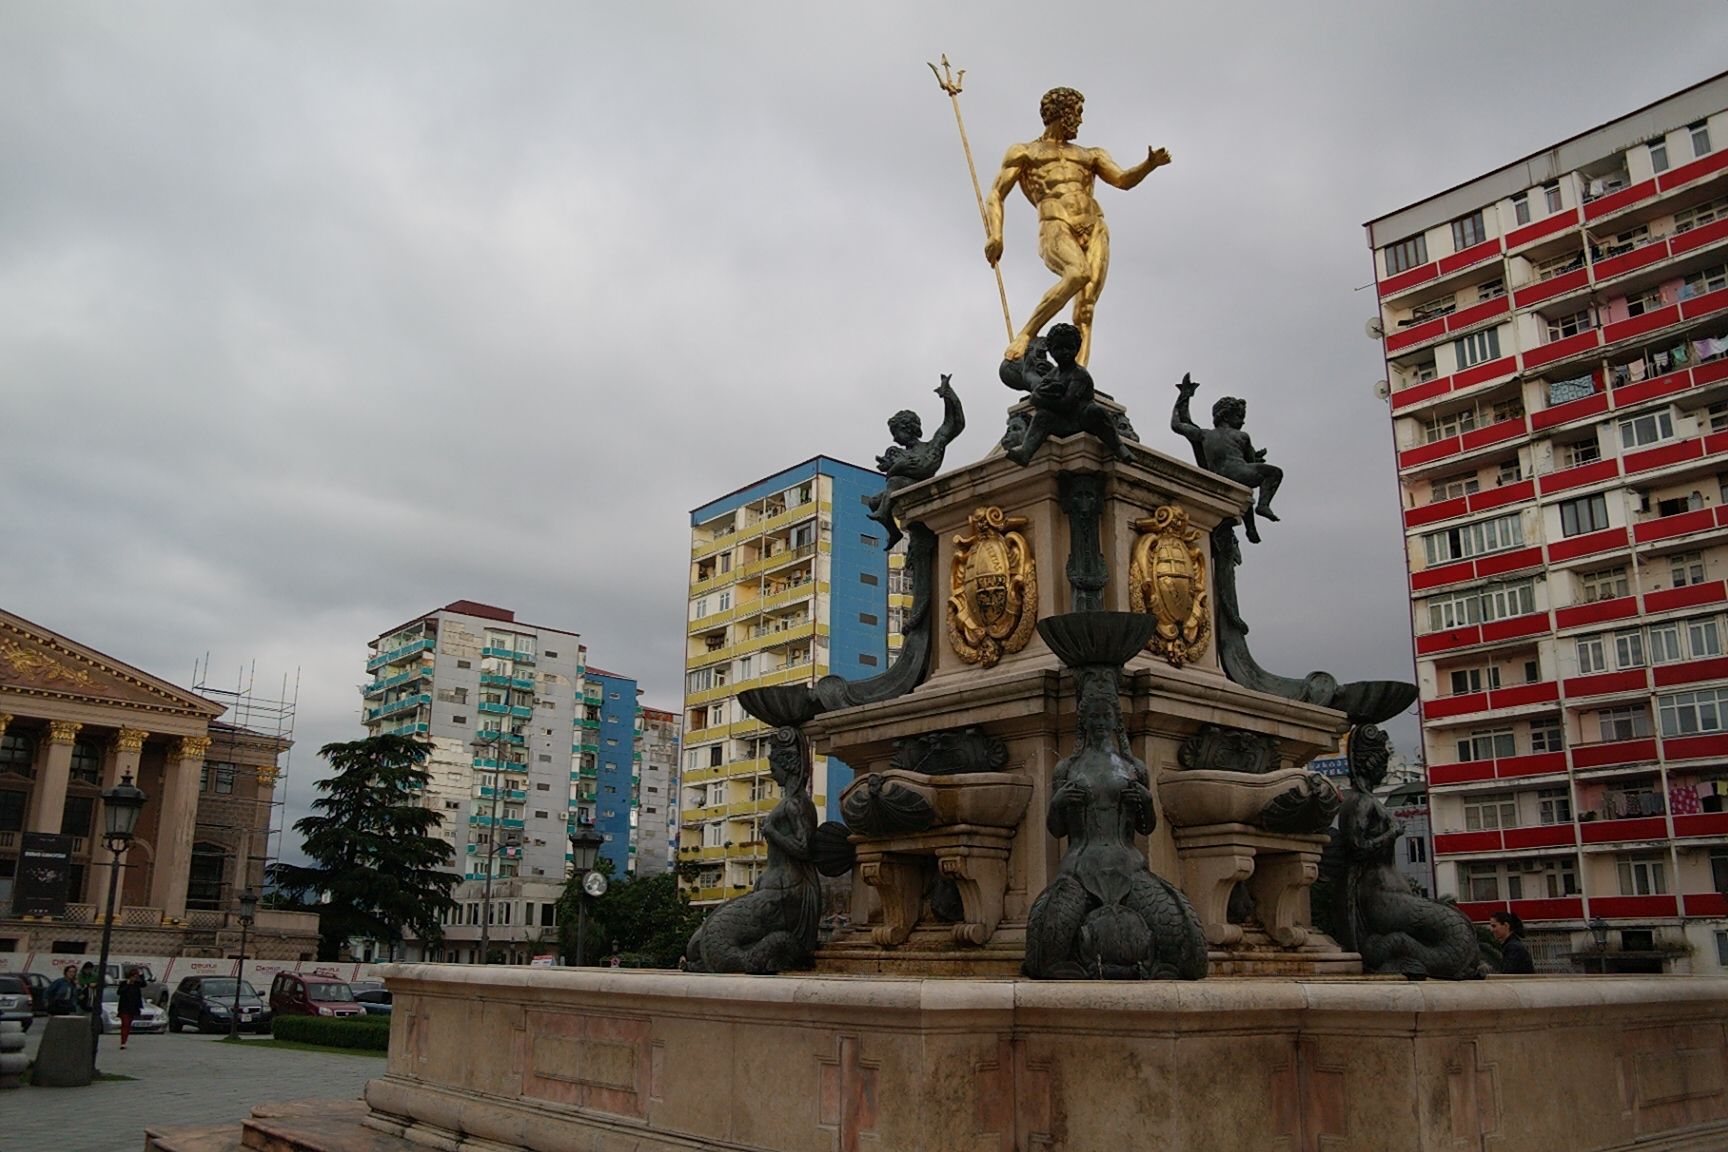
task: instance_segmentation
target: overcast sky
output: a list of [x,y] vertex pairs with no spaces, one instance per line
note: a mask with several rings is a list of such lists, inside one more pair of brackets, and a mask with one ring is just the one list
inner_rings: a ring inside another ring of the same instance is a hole
[[[216,683],[255,663],[266,693],[300,676],[289,816],[303,812],[321,743],[356,738],[367,639],[459,597],[515,608],[520,619],[582,632],[594,664],[641,678],[649,705],[680,708],[689,508],[817,452],[868,465],[886,443],[885,416],[910,405],[935,418],[937,374],[950,371],[971,418],[950,464],[985,453],[1011,397],[994,378],[1005,335],[951,110],[925,64],[945,52],[967,71],[961,105],[985,182],[1007,144],[1038,135],[1038,95],[1061,83],[1087,94],[1082,140],[1129,164],[1162,145],[1176,160],[1130,193],[1100,188],[1114,247],[1090,366],[1155,448],[1186,455],[1165,425],[1176,379],[1191,370],[1206,404],[1226,390],[1249,398],[1249,430],[1288,477],[1241,581],[1257,657],[1280,673],[1409,678],[1413,671],[1393,458],[1378,348],[1361,330],[1375,308],[1361,223],[1700,80],[1728,60],[1728,4],[1678,1],[1627,4],[1065,5],[944,4],[118,3],[0,2],[0,605],[182,685],[207,652]],[[1004,270],[1017,323],[1047,285],[1027,204],[1009,206]]]

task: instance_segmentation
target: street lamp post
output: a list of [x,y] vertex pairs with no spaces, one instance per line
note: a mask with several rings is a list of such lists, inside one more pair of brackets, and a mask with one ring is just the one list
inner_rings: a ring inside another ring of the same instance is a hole
[[91,1068],[94,1076],[96,1054],[103,1026],[103,1002],[117,892],[120,885],[120,862],[133,836],[139,814],[147,799],[146,794],[134,785],[132,775],[126,772],[117,786],[101,794],[104,805],[104,842],[111,852],[110,873],[94,1000],[91,1011]]
[[[577,896],[578,926],[576,949],[576,966],[584,966],[584,942],[588,894],[587,876],[593,869],[600,849],[604,842],[604,836],[600,834],[590,825],[582,825],[580,830],[570,835],[573,877],[582,882]],[[604,877],[600,877],[601,881],[600,891],[604,892]]]
[[242,936],[236,969],[233,1004],[230,1019],[230,1037],[237,1037],[240,1014],[241,991],[246,955],[247,934],[254,917],[257,901],[256,896],[249,887],[239,897],[240,912],[239,918],[242,929]]
[[1591,919],[1587,925],[1595,942],[1597,965],[1599,974],[1606,974],[1606,950],[1609,927],[1607,921],[1598,915]]

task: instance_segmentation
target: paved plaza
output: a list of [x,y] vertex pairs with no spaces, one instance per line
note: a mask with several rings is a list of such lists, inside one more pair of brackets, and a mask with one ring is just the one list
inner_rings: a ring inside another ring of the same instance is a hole
[[[0,1093],[0,1152],[142,1152],[145,1128],[240,1122],[258,1102],[313,1098],[355,1100],[367,1079],[383,1074],[385,1061],[377,1056],[315,1052],[271,1047],[254,1041],[242,1046],[220,1043],[221,1037],[186,1033],[134,1036],[125,1051],[120,1051],[117,1037],[104,1037],[98,1065],[103,1072],[134,1077],[129,1081],[102,1081],[83,1088],[24,1088]],[[27,1053],[33,1058],[42,1031],[40,1019],[28,1035]]]

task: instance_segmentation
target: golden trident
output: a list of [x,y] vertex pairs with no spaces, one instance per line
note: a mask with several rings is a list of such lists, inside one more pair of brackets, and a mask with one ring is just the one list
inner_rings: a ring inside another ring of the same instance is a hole
[[[981,220],[989,234],[983,199],[958,100],[965,71],[961,69],[956,75],[952,72],[945,54],[941,57],[941,70],[934,64],[928,64],[937,79],[940,87],[950,96],[965,157],[978,206]],[[1015,337],[1015,330],[1011,320],[1003,278],[999,265],[993,265],[1008,336],[1011,343]]]

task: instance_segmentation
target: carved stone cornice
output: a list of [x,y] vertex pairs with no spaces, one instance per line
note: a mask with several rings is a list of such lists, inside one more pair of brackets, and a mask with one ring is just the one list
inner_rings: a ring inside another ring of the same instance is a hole
[[116,752],[135,754],[141,752],[144,743],[150,734],[147,730],[131,728],[120,728],[113,737],[113,746]]
[[48,744],[65,745],[74,745],[78,733],[84,726],[79,722],[55,720],[49,722],[44,739]]
[[212,742],[211,738],[207,736],[187,736],[179,738],[178,747],[178,758],[183,761],[188,760],[203,760]]

